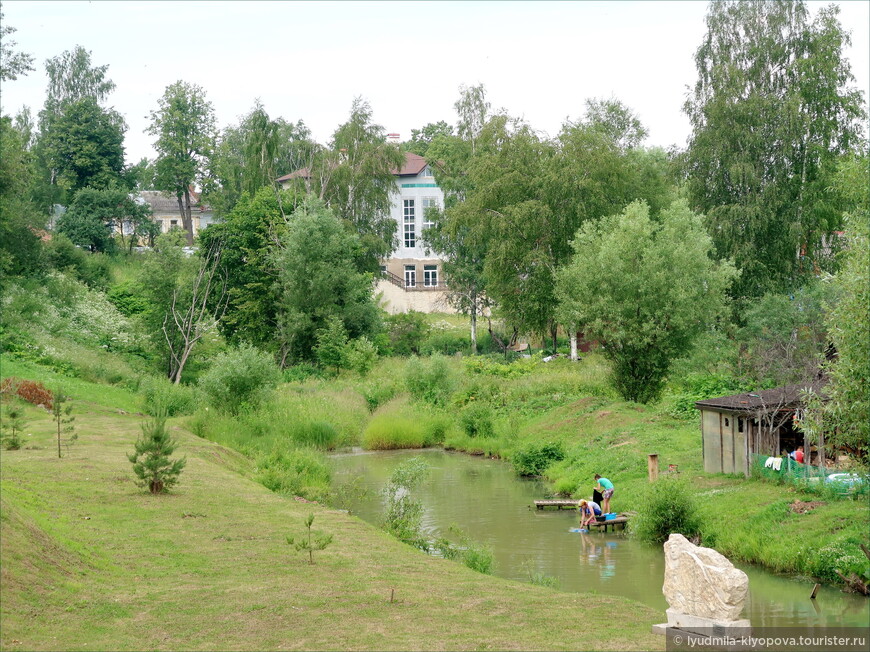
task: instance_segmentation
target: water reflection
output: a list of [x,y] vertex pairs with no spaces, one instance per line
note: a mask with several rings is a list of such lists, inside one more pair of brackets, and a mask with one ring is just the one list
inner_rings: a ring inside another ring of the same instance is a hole
[[[355,512],[368,521],[379,524],[384,508],[380,491],[399,461],[419,454],[431,467],[427,482],[413,493],[424,505],[423,526],[430,538],[449,537],[452,525],[464,531],[472,541],[489,546],[494,552],[497,576],[528,582],[532,573],[554,578],[559,589],[570,591],[593,591],[600,594],[624,596],[648,604],[663,614],[667,605],[661,593],[665,565],[661,548],[645,545],[612,533],[576,533],[579,520],[573,511],[540,511],[533,508],[532,501],[545,495],[546,488],[539,482],[516,479],[507,463],[437,450],[335,455],[335,481],[339,484],[361,475],[368,493],[356,503]],[[809,598],[812,582],[777,576],[752,567],[740,566],[750,577],[750,594],[743,616],[757,626],[821,625],[866,626],[870,620],[870,600],[827,587],[820,589],[815,606]]]

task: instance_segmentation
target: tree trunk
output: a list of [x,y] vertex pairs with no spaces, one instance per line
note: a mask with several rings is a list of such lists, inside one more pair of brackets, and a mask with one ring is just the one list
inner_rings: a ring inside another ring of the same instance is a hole
[[182,216],[183,225],[186,232],[188,246],[193,246],[194,236],[192,220],[192,216],[190,198],[190,191],[187,187],[184,192],[185,205],[183,209]]
[[471,331],[470,335],[471,339],[471,355],[477,355],[477,305],[476,300],[473,300],[471,311]]
[[570,335],[570,359],[575,362],[578,358],[577,349],[577,334],[575,325],[569,325]]

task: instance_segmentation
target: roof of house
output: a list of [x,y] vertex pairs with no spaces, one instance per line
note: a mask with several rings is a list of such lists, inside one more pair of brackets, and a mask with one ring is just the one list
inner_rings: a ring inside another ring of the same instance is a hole
[[695,405],[697,409],[711,408],[732,411],[753,411],[771,409],[791,408],[801,404],[804,393],[810,390],[817,394],[823,394],[825,380],[817,380],[810,383],[795,384],[753,393],[744,393],[698,401]]
[[[405,160],[399,169],[392,168],[391,173],[400,177],[417,176],[426,168],[427,162],[424,157],[408,152],[404,152]],[[306,179],[311,177],[311,173],[310,168],[302,168],[280,177],[275,180],[279,183],[297,178],[301,178]]]
[[[153,214],[168,214],[166,213],[179,214],[178,199],[161,191],[144,190],[139,193],[140,197],[150,206]],[[199,203],[200,199],[200,194],[193,191],[190,192],[192,206],[200,211],[208,211],[208,207]]]

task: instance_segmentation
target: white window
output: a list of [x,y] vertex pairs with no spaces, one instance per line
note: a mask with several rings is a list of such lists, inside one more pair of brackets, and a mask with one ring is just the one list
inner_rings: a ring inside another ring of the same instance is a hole
[[433,171],[429,165],[427,165],[424,170],[423,172],[423,176],[428,177],[434,177]]
[[405,277],[405,286],[411,288],[416,287],[416,267],[413,265],[405,265],[404,269]]
[[424,287],[436,287],[438,284],[438,276],[437,265],[424,265]]
[[438,205],[437,198],[433,197],[423,197],[422,200],[423,219],[422,228],[424,230],[433,226],[435,222],[431,221],[430,208],[437,209]]
[[415,247],[416,242],[415,231],[415,200],[406,198],[403,203],[404,247]]

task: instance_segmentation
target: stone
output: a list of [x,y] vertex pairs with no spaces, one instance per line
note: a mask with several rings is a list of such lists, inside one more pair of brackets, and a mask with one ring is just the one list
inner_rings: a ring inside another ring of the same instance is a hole
[[742,610],[748,591],[748,578],[744,572],[735,568],[729,560],[717,551],[694,545],[681,534],[673,533],[664,545],[665,559],[665,574],[663,593],[670,607],[668,614],[669,625],[675,627],[680,620],[679,615],[699,618],[721,625],[736,622]]

